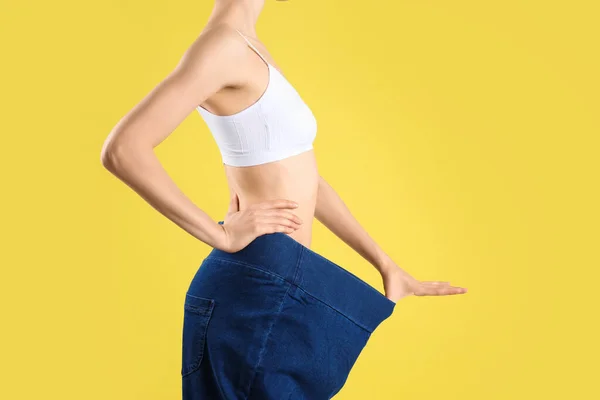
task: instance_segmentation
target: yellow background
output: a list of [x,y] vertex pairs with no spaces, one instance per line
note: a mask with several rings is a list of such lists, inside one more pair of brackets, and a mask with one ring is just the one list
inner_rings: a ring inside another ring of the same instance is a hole
[[[599,7],[595,1],[389,1],[293,0],[286,3],[267,1],[257,27],[258,35],[317,117],[319,128],[315,148],[321,173],[331,183],[366,229],[401,266],[422,280],[447,280],[470,289],[468,295],[440,298],[408,298],[399,302],[392,317],[375,332],[336,399],[591,399],[598,398],[598,222],[599,78]],[[99,149],[113,125],[167,75],[204,26],[213,1],[0,1],[0,111],[2,194],[1,311],[2,319],[0,399],[180,399],[181,331],[185,290],[209,247],[178,228],[102,167]],[[218,149],[198,113],[192,114],[155,151],[168,172],[187,195],[218,221],[227,212],[228,194]],[[375,269],[317,222],[312,247],[382,291],[383,287]]]

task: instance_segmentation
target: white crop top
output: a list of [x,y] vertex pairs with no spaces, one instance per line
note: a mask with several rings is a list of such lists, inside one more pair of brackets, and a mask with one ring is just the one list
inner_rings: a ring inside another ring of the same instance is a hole
[[266,64],[269,72],[269,82],[263,94],[256,102],[239,112],[232,115],[220,116],[212,113],[198,105],[197,110],[206,123],[218,146],[222,156],[223,163],[232,166],[252,166],[284,159],[312,149],[317,130],[316,120],[312,112],[294,88],[281,73],[266,60],[254,45],[242,34],[238,32],[248,44]]

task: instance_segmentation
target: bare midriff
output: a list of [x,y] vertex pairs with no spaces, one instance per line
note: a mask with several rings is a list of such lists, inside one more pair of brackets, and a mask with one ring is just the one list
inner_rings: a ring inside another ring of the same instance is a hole
[[225,169],[228,183],[231,194],[238,193],[240,211],[247,209],[250,205],[276,199],[285,199],[295,201],[300,206],[289,210],[298,216],[302,221],[300,228],[291,233],[285,233],[309,249],[311,245],[312,235],[312,224],[315,213],[319,178],[314,150],[310,150],[282,160],[254,166],[244,167],[236,167],[223,164]]

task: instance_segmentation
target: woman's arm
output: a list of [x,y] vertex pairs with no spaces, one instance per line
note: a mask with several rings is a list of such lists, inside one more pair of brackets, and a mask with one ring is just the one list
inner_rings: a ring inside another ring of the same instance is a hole
[[425,296],[453,295],[466,293],[466,288],[451,286],[447,281],[419,281],[398,266],[394,262],[376,243],[361,226],[351,213],[341,198],[329,184],[320,176],[319,181],[315,218],[367,260],[379,271],[382,276],[386,297],[395,302],[402,298],[410,295]]
[[211,95],[227,85],[239,83],[236,78],[239,74],[239,66],[246,49],[245,44],[241,43],[235,34],[224,30],[215,29],[202,34],[187,50],[174,70],[161,82],[114,127],[105,141],[101,153],[101,161],[104,167],[134,190],[153,207],[183,229],[195,237],[213,247],[217,247],[219,242],[223,240],[224,231],[212,218],[194,204],[176,185],[159,162],[153,149],[168,137],[183,120]]
[[321,175],[319,178],[317,201],[315,212],[315,218],[369,262],[382,274],[392,267],[396,267],[390,258],[368,234],[354,217],[346,205],[337,193]]

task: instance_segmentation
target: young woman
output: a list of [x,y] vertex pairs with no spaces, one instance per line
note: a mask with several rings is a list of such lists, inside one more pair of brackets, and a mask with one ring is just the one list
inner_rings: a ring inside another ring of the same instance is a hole
[[[409,295],[453,295],[467,292],[446,282],[422,282],[413,278],[394,263],[359,225],[332,187],[319,175],[312,146],[317,130],[315,117],[256,36],[255,26],[265,0],[216,0],[212,13],[204,30],[184,54],[176,68],[117,124],[108,136],[102,150],[102,161],[105,167],[128,185],[160,212],[190,234],[212,247],[193,278],[185,297],[181,376],[183,399],[329,399],[341,389],[359,354],[378,325],[391,315],[397,300]],[[202,116],[219,146],[231,194],[229,209],[223,221],[217,222],[191,202],[176,186],[161,166],[153,150],[194,110]],[[386,296],[348,271],[310,249],[313,217],[317,219],[373,265],[381,274]]]

